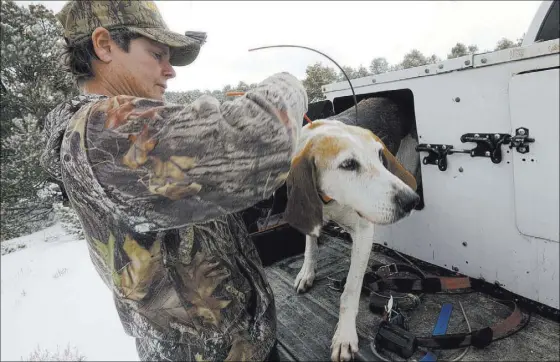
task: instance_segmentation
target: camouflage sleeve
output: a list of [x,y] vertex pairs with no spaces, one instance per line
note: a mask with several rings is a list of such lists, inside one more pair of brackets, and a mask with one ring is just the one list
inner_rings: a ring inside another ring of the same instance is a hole
[[286,180],[303,116],[307,109],[307,95],[301,83],[288,73],[279,73],[263,81],[259,86],[233,101],[220,104],[214,97],[204,96],[189,105],[171,105],[164,102],[126,96],[118,96],[95,103],[90,110],[86,131],[87,157],[95,177],[103,188],[109,200],[130,226],[141,232],[164,230],[212,219],[224,214],[239,211],[269,197]]

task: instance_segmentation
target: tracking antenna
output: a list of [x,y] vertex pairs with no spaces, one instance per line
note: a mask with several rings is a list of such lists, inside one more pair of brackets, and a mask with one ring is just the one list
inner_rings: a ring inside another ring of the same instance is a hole
[[306,49],[320,54],[332,61],[340,70],[345,77],[349,84],[352,91],[355,108],[356,114],[356,123],[358,120],[358,107],[357,100],[354,89],[351,82],[349,78],[341,66],[337,62],[327,55],[315,49],[309,47],[296,45],[273,45],[271,46],[266,46],[249,49],[249,52],[257,50],[265,49],[270,48],[284,48],[289,47]]

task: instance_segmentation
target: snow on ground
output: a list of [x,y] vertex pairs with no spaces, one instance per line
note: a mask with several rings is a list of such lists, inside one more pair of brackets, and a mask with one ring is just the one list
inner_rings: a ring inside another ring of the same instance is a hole
[[134,339],[125,334],[114,306],[112,295],[94,269],[84,240],[75,240],[64,232],[59,224],[33,234],[4,242],[3,248],[11,246],[26,245],[14,252],[1,256],[1,361],[27,360],[38,349],[61,354],[69,347],[89,361],[138,361]]

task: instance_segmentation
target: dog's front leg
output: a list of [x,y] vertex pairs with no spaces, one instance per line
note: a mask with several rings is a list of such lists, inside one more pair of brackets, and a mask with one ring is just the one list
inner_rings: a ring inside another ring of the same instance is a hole
[[352,240],[352,246],[350,267],[344,289],[340,299],[340,306],[339,319],[336,331],[332,339],[331,352],[331,357],[332,361],[348,361],[353,358],[353,354],[358,352],[358,337],[356,329],[356,319],[359,306],[359,302],[364,276],[367,266],[373,242],[374,225],[361,219],[355,232],[351,232]]
[[312,285],[315,277],[315,270],[317,262],[318,245],[317,244],[317,237],[306,235],[306,244],[304,256],[304,261],[302,267],[295,280],[294,285],[298,293],[302,293],[309,289]]

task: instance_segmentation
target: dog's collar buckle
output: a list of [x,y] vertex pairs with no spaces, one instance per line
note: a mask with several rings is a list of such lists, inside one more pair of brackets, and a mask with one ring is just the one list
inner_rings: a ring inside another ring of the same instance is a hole
[[384,265],[378,268],[377,272],[375,273],[377,274],[382,278],[386,278],[392,274],[398,273],[398,269],[396,263],[391,263],[393,264]]

